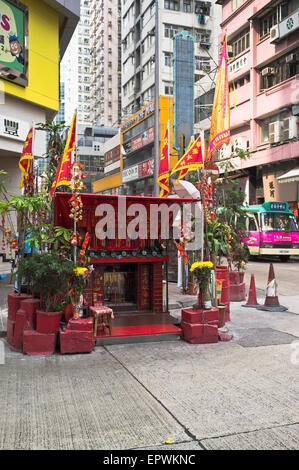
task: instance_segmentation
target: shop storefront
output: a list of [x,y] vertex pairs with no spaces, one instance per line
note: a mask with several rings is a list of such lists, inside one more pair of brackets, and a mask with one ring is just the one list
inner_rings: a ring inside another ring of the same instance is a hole
[[163,141],[163,137],[167,128],[168,121],[171,129],[170,136],[170,168],[177,162],[178,156],[172,145],[173,139],[173,101],[172,97],[160,96],[159,101],[160,128],[161,136],[155,136],[155,101],[151,102],[122,124],[121,129],[121,138],[123,153],[122,178],[123,190],[123,194],[130,195],[137,195],[152,196],[154,188],[154,180],[153,182],[154,167],[155,137]]

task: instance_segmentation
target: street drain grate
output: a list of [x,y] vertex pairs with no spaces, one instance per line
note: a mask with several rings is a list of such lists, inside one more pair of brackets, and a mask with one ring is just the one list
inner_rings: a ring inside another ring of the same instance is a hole
[[251,329],[247,330],[244,336],[235,341],[238,344],[244,347],[252,347],[267,346],[285,344],[289,344],[296,340],[299,340],[299,338],[290,334],[275,330],[271,328],[262,328],[260,329]]

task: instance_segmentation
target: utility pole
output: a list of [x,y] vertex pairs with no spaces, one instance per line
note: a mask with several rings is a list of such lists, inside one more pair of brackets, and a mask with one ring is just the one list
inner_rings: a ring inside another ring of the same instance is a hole
[[160,192],[160,188],[157,184],[159,174],[160,160],[160,124],[159,101],[159,39],[159,0],[155,0],[155,135],[154,158],[154,180],[153,184],[154,188],[154,196],[158,197]]

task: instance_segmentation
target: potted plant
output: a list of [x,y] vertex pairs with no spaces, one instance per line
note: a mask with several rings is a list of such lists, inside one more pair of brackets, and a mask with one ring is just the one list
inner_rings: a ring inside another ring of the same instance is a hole
[[76,321],[79,317],[79,312],[83,305],[84,301],[83,294],[85,287],[88,287],[91,276],[94,269],[92,264],[88,267],[74,267],[73,272],[71,288],[68,293],[68,296],[72,305],[74,314],[74,318]]
[[203,308],[208,309],[212,308],[211,301],[211,294],[209,289],[211,280],[211,271],[213,268],[213,263],[209,261],[204,261],[202,262],[196,262],[191,265],[190,271],[193,275],[195,279],[198,284],[199,291],[198,298],[198,309]]
[[40,294],[42,308],[37,311],[37,332],[47,334],[58,332],[64,301],[69,288],[70,280],[73,274],[73,263],[65,257],[51,253],[44,253],[42,254],[35,254],[30,257],[21,259],[18,267],[17,274],[25,278],[26,281],[34,292]]
[[233,265],[237,270],[239,273],[240,283],[243,283],[245,271],[245,267],[248,261],[249,257],[249,250],[247,245],[243,242],[239,242],[235,245],[232,256],[232,261]]

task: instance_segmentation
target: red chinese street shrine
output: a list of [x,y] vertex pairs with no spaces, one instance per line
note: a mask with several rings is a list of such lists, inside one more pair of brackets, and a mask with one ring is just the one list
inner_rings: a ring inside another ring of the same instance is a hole
[[[165,215],[161,216],[160,210],[168,208],[168,219],[170,234],[174,215],[170,207],[181,208],[184,203],[197,203],[197,199],[161,198],[130,196],[113,196],[81,194],[83,215],[77,226],[77,231],[82,240],[88,232],[90,237],[89,246],[89,254],[94,270],[89,288],[85,290],[84,296],[91,313],[94,304],[101,304],[112,309],[115,318],[111,321],[112,331],[101,327],[100,321],[94,335],[98,339],[147,335],[181,334],[181,329],[177,326],[178,320],[168,314],[168,290],[166,286],[166,305],[163,305],[163,265],[165,266],[166,280],[169,257],[167,251],[167,240],[162,238],[161,220],[165,221]],[[73,228],[70,216],[70,193],[55,193],[55,224],[69,229]],[[143,235],[134,239],[129,236],[130,223],[137,232],[143,231]],[[139,224],[136,223],[136,210],[143,215]],[[157,238],[151,237],[151,231],[154,227],[157,231]],[[158,214],[156,219],[150,218],[152,211]],[[106,235],[105,239],[100,235],[101,229]]]

